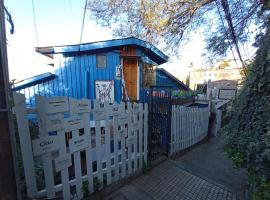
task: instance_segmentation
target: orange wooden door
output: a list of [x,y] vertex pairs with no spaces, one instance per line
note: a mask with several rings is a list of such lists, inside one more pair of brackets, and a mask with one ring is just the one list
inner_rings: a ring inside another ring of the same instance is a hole
[[123,58],[123,70],[125,82],[127,92],[130,99],[131,100],[138,100],[137,96],[137,92],[138,74],[138,59],[136,58]]

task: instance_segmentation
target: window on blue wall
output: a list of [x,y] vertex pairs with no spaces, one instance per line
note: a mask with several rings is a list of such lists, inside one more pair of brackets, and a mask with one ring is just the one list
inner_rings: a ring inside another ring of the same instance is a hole
[[104,54],[97,54],[96,59],[96,64],[97,68],[106,68],[107,64],[107,56]]

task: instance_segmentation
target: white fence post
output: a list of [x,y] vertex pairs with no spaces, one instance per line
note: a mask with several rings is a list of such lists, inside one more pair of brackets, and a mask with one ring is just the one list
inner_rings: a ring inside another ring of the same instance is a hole
[[34,160],[33,158],[32,151],[31,136],[30,138],[29,124],[27,118],[27,112],[26,108],[25,95],[17,93],[14,92],[13,94],[15,107],[14,105],[14,111],[16,115],[17,124],[19,132],[20,145],[22,157],[24,168],[25,178],[27,191],[27,195],[31,198],[35,197],[37,193],[37,186],[35,178]]
[[[54,178],[52,165],[51,152],[45,154],[43,154],[42,157],[43,164],[44,174],[46,189],[46,194],[48,198],[53,198],[55,197],[54,182]],[[45,107],[45,102],[43,97],[35,95],[37,96],[35,96],[37,107],[38,113],[39,129],[40,137],[45,137],[49,134],[47,132],[45,123],[46,121],[45,114],[46,116]]]

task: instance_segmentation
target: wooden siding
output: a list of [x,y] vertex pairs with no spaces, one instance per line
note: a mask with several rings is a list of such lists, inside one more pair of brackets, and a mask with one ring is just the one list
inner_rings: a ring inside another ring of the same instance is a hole
[[126,46],[122,48],[120,52],[120,55],[124,57],[131,56],[137,56],[137,52],[135,47],[130,46]]

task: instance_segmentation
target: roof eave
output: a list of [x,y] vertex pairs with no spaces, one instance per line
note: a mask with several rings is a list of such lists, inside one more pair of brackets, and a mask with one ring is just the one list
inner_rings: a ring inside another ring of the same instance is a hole
[[158,70],[159,70],[170,77],[171,78],[187,90],[190,91],[191,91],[191,89],[181,81],[174,76],[166,70],[162,68],[158,68]]
[[167,62],[168,60],[168,56],[167,56],[154,46],[144,41],[137,38],[131,37],[132,38],[119,39],[111,40],[96,42],[77,45],[58,46],[52,47],[36,47],[36,52],[40,53],[47,56],[52,57],[53,54],[60,53],[69,53],[83,51],[92,51],[100,49],[112,48],[114,47],[129,46],[134,45],[144,49],[144,53],[146,53],[152,60],[158,64],[162,64]]
[[22,81],[16,84],[13,85],[15,86],[11,89],[14,91],[17,91],[25,88],[30,87],[34,85],[48,81],[53,79],[57,76],[56,75],[49,72],[45,73],[29,78]]
[[54,52],[55,54],[54,49],[53,47],[35,47],[35,51],[39,53],[49,57],[52,58],[53,58],[53,56]]

